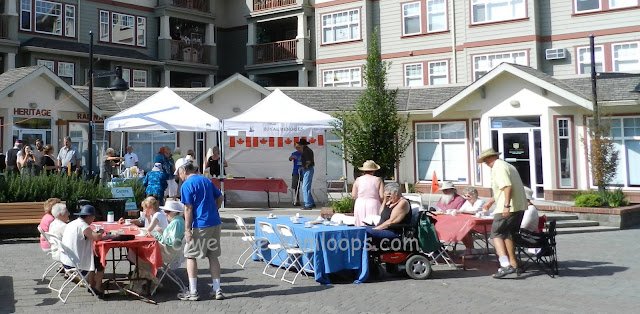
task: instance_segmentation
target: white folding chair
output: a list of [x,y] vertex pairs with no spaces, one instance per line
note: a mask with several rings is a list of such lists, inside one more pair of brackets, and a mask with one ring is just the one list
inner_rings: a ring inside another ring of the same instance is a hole
[[[267,243],[266,248],[274,251],[272,258],[268,261],[263,258],[266,264],[263,270],[263,274],[276,279],[277,274],[280,269],[285,267],[285,262],[280,256],[280,252],[284,251],[284,246],[280,243],[273,243],[266,238],[262,241],[267,241],[264,243]],[[259,221],[258,225],[261,231],[265,234],[270,234],[275,237],[280,238],[273,227],[270,223]],[[276,269],[276,271],[272,274],[267,273],[267,270],[272,263],[276,260],[276,258],[280,260],[280,265]],[[265,248],[262,245],[261,248]]]
[[[64,304],[72,292],[77,288],[82,285],[86,286],[92,294],[99,300],[98,296],[96,294],[93,289],[87,281],[81,270],[77,268],[77,266],[79,259],[74,252],[62,244],[62,242],[55,237],[50,237],[50,239],[58,249],[60,254],[65,254],[71,260],[73,265],[65,265],[72,268],[64,269],[68,277],[62,285],[58,291],[58,297]],[[73,282],[76,277],[80,279],[76,282],[67,294],[63,297],[62,295],[66,287],[73,283]]]
[[[251,258],[255,254],[261,259],[265,259],[262,255],[262,246],[266,240],[261,238],[257,239],[250,233],[243,218],[234,214],[234,218],[238,227],[241,231],[243,235],[241,240],[248,243],[248,246],[246,250],[242,252],[238,258],[236,264],[243,268],[250,257]],[[246,257],[242,263],[239,263],[243,257],[249,250],[253,251]]]
[[[288,256],[287,258],[291,261],[285,271],[281,279],[283,281],[293,284],[299,275],[303,273],[308,278],[308,273],[315,273],[315,270],[313,266],[313,257],[307,259],[307,261],[303,266],[302,261],[303,257],[309,254],[315,254],[315,250],[312,248],[303,247],[288,226],[279,224],[276,227],[285,250]],[[292,281],[285,278],[287,274],[292,267],[296,267],[297,272]]]
[[180,278],[173,270],[178,268],[182,264],[184,256],[183,254],[185,242],[183,240],[180,247],[175,249],[162,246],[162,249],[167,250],[173,250],[175,251],[170,253],[172,258],[166,261],[163,260],[163,264],[157,271],[157,284],[153,284],[153,287],[150,293],[152,297],[164,278],[167,277],[177,285],[181,292],[187,291],[187,288]]
[[327,180],[326,183],[326,191],[328,200],[332,201],[336,201],[340,199],[333,197],[332,193],[338,193],[340,194],[340,198],[341,200],[343,198],[345,194],[348,194],[346,181],[342,180]]
[[438,251],[431,252],[426,255],[430,258],[431,258],[433,264],[438,265],[439,265],[438,260],[439,259],[441,258],[449,267],[454,267],[458,270],[458,267],[448,253],[448,249],[453,247],[452,245],[441,240],[441,242],[440,240],[441,245]]
[[412,206],[412,208],[414,204],[419,206],[419,210],[422,210],[423,208],[422,195],[418,193],[403,193],[402,196],[408,200]]
[[[58,249],[54,247],[56,246],[52,246],[51,242],[48,237],[48,235],[44,232],[40,226],[36,226],[40,234],[45,240],[49,245],[51,249],[47,254],[54,258],[54,252]],[[54,269],[58,270],[58,268],[62,265],[60,261],[55,259],[54,259],[52,263],[46,268],[42,276],[42,280],[46,280],[45,279],[49,272],[53,270]]]

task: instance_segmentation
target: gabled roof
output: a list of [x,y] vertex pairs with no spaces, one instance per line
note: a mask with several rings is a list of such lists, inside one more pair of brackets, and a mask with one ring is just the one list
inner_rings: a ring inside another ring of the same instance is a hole
[[575,103],[592,111],[592,104],[590,99],[580,91],[574,89],[563,82],[535,69],[529,67],[507,63],[502,63],[474,82],[457,94],[445,102],[437,108],[433,110],[433,117],[438,116],[498,76],[504,73],[510,73],[522,79],[538,86],[546,90]]
[[[104,87],[94,87],[94,105],[104,111],[113,112],[118,112],[134,106],[163,89],[162,87],[142,88],[133,88],[128,91],[127,96],[124,102],[117,104],[112,98],[108,90]],[[180,96],[180,97],[192,103],[195,103],[191,100],[208,89],[206,88],[171,88],[171,90]],[[77,91],[85,97],[88,98],[88,87],[84,86],[73,86]]]
[[35,78],[39,77],[43,77],[54,85],[61,88],[86,108],[88,109],[88,99],[84,97],[45,66],[31,66],[12,69],[0,74],[0,98],[3,98],[28,83]]
[[265,96],[268,96],[271,92],[263,87],[244,76],[238,73],[233,74],[233,75],[212,87],[196,97],[192,98],[190,103],[197,103],[210,96],[215,94],[218,91],[229,85],[234,82],[240,82],[255,90]]

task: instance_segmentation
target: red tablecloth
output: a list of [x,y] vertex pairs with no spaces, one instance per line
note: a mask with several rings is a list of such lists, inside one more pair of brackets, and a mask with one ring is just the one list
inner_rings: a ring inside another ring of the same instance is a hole
[[[232,179],[224,179],[224,186],[225,190],[238,190],[249,191],[270,192],[287,193],[287,186],[284,180],[280,178],[269,179],[249,178],[236,178]],[[220,183],[219,179],[215,179],[211,178],[212,182],[216,185],[216,187],[220,188]]]
[[[147,237],[137,237],[133,240],[127,241],[110,241],[112,240],[96,241],[94,244],[94,251],[100,259],[102,265],[106,268],[106,257],[110,249],[117,248],[129,248],[134,249],[138,257],[143,260],[150,263],[153,267],[152,268],[153,275],[155,276],[158,268],[162,266],[162,257],[159,244],[157,240],[151,236]],[[94,222],[94,224],[102,224],[105,230],[105,234],[109,231],[122,229],[123,225],[117,224],[108,224],[105,222]],[[124,229],[124,234],[136,235],[140,232],[137,230],[130,230]]]
[[437,222],[435,225],[436,231],[440,240],[448,242],[460,242],[472,229],[480,233],[486,233],[490,232],[493,219],[476,218],[472,215],[466,214],[459,214],[455,216],[447,215],[437,215],[436,218]]

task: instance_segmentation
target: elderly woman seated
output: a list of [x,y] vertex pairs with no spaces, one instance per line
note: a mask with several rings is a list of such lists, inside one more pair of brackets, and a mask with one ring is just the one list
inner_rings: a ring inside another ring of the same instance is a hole
[[[168,224],[167,218],[164,212],[159,210],[159,201],[156,197],[152,196],[147,196],[142,202],[141,204],[143,211],[138,219],[132,219],[131,223],[136,225],[140,227],[144,227],[148,232],[161,231],[167,228]],[[120,218],[118,222],[122,224],[126,223],[124,218]]]
[[384,190],[384,200],[381,206],[381,217],[377,226],[370,226],[366,227],[367,234],[372,238],[374,245],[382,245],[382,239],[392,239],[400,237],[400,230],[396,230],[392,228],[392,225],[397,224],[408,224],[411,222],[410,207],[409,201],[402,197],[401,188],[399,184],[394,182],[385,185]]
[[[50,225],[48,232],[52,235],[54,235],[57,239],[61,240],[66,226],[69,221],[69,213],[65,204],[57,203],[52,207],[51,213],[55,219]],[[59,253],[53,242],[51,244],[52,258],[55,260],[59,260]]]
[[[50,224],[54,221],[56,217],[52,213],[52,209],[54,205],[61,202],[61,200],[57,198],[50,198],[44,202],[44,211],[45,213],[41,220],[40,224],[38,225],[42,231],[46,232],[50,232]],[[44,252],[50,252],[50,246],[48,242],[41,235],[40,240],[40,246]]]

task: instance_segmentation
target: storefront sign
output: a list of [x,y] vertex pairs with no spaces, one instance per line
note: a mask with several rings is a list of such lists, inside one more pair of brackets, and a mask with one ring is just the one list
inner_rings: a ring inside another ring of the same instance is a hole
[[[77,113],[77,119],[80,120],[88,120],[88,113]],[[93,122],[94,121],[104,121],[106,118],[106,116],[99,116],[94,114]]]
[[51,117],[51,110],[49,109],[42,109],[22,108],[14,108],[14,115],[25,116],[44,116]]

